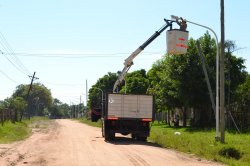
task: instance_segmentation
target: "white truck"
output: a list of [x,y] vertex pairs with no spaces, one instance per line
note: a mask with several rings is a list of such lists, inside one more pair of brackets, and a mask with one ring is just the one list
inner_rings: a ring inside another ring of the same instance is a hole
[[152,120],[154,107],[153,96],[145,95],[135,95],[115,94],[107,94],[107,98],[105,106],[106,106],[103,117],[104,121],[102,129],[105,140],[111,140],[115,138],[115,133],[120,133],[124,135],[132,134],[132,138],[139,140],[145,141],[149,135],[150,127],[150,123]]
[[172,23],[175,22],[179,25],[181,30],[184,31],[186,30],[186,21],[181,18],[179,22],[176,18],[176,21],[163,19],[167,23],[157,31],[145,42],[140,46],[126,59],[124,63],[124,67],[114,85],[113,89],[113,93],[107,94],[106,99],[105,106],[102,111],[102,134],[105,140],[111,140],[115,138],[115,133],[120,133],[124,135],[131,134],[134,139],[145,141],[150,133],[150,123],[153,119],[154,111],[154,101],[153,96],[145,95],[120,94],[119,94],[118,88],[122,83],[126,74],[130,68],[133,64],[133,59],[146,47],[163,32],[166,28],[170,27],[170,30],[172,30]]

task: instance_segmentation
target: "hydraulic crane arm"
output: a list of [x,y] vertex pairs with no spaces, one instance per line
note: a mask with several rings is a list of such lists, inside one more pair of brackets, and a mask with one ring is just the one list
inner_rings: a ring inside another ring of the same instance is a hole
[[126,59],[125,58],[124,66],[123,70],[121,72],[118,77],[118,78],[115,83],[113,87],[113,93],[116,93],[116,91],[118,87],[122,82],[124,80],[125,76],[130,68],[133,64],[133,59],[142,51],[155,39],[167,28],[170,27],[170,31],[172,28],[172,23],[178,21],[168,20],[164,19],[164,21],[167,23],[164,25],[157,31],[145,42],[140,46]]

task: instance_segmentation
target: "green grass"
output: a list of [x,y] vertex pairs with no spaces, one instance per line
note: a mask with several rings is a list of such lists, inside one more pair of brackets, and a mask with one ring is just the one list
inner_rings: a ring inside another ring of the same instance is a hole
[[76,119],[81,122],[89,125],[95,127],[101,127],[102,126],[101,121],[102,120],[98,120],[98,122],[91,122],[91,120],[89,120],[86,118],[78,118],[80,119]]
[[18,122],[14,124],[10,122],[5,122],[3,126],[1,124],[0,127],[0,143],[7,143],[24,139],[29,135],[30,131],[30,130],[25,122]]
[[41,127],[39,126],[34,126],[35,123],[36,125],[39,121],[43,121],[47,119],[48,118],[42,117],[35,117],[28,120],[24,120],[21,122],[12,123],[10,122],[6,122],[2,125],[0,125],[0,143],[8,143],[25,139],[26,138],[31,135],[31,129],[35,127]]
[[[225,139],[226,143],[224,144],[215,141],[215,129],[199,129],[181,128],[177,128],[179,129],[169,127],[165,125],[153,124],[150,135],[149,140],[162,146],[163,147],[168,148],[175,149],[182,152],[195,154],[196,156],[210,160],[221,162],[230,165],[236,165],[245,166],[250,165],[250,134],[238,134],[226,132]],[[234,156],[240,155],[240,158],[238,160],[232,157],[228,157],[230,156],[229,152]],[[175,132],[180,132],[180,135],[175,135]]]

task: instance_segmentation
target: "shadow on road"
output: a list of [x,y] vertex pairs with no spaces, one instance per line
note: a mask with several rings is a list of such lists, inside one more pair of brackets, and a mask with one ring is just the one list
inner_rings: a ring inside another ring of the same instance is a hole
[[108,143],[116,145],[143,145],[157,147],[161,147],[160,145],[150,142],[144,141],[140,141],[133,139],[129,137],[126,137],[116,136],[114,140],[110,141],[105,141]]

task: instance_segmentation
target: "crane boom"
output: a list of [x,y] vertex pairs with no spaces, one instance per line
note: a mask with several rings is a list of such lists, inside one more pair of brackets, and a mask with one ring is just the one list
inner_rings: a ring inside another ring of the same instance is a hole
[[164,20],[166,23],[157,31],[145,42],[140,46],[126,59],[125,58],[124,66],[123,70],[121,72],[118,77],[118,78],[115,83],[113,87],[113,93],[116,93],[116,91],[118,87],[122,82],[124,80],[125,76],[130,68],[133,64],[133,59],[142,51],[154,40],[167,28],[170,27],[171,30],[172,28],[172,23],[177,21],[169,20],[164,19]]

